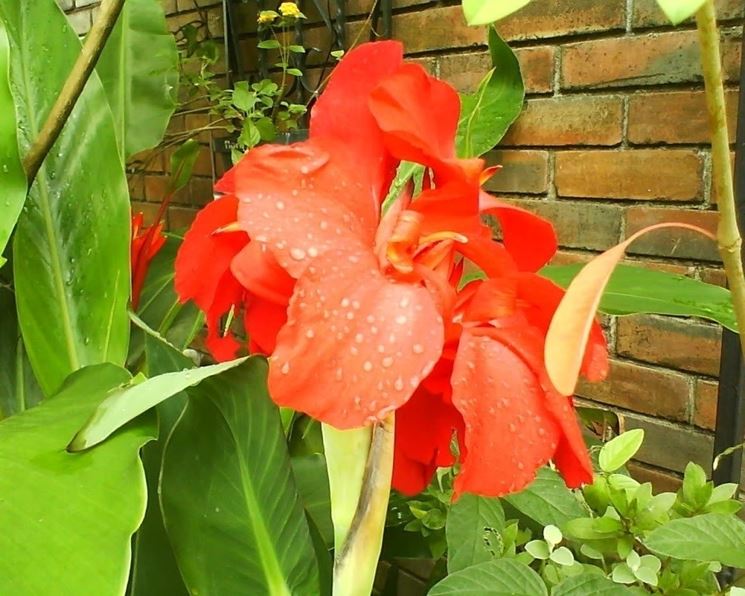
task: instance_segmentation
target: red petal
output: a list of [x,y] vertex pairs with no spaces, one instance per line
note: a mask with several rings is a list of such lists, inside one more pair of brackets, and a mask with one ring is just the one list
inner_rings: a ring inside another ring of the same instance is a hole
[[553,457],[554,462],[561,473],[567,485],[571,488],[577,488],[583,484],[593,482],[593,472],[592,465],[573,406],[571,398],[563,396],[555,392],[549,392],[546,397],[546,406],[558,422],[563,432],[562,438]]
[[407,402],[423,378],[430,372],[440,356],[443,342],[443,323],[427,290],[419,285],[393,282],[382,275],[372,252],[364,248],[329,251],[312,262],[298,282],[288,310],[288,324],[280,331],[270,364],[269,379],[270,394],[277,403],[306,413],[317,419],[341,429],[358,427],[384,418],[386,414]]
[[219,179],[214,186],[214,190],[219,193],[226,194],[235,194],[235,185],[236,167],[234,166],[225,172],[222,178]]
[[365,178],[358,176],[359,170],[347,161],[350,156],[343,153],[343,148],[315,140],[288,146],[261,146],[250,151],[239,164],[236,177],[237,193],[240,199],[238,220],[254,240],[267,245],[279,264],[294,278],[298,278],[311,260],[326,251],[348,243],[372,246],[379,215],[378,205],[370,188],[365,186]]
[[381,83],[370,95],[370,108],[384,134],[386,146],[397,159],[416,162],[431,167],[437,171],[445,162],[455,157],[455,139],[460,111],[460,101],[457,93],[451,86],[430,76],[419,64],[404,64],[398,72]]
[[228,270],[218,282],[219,291],[215,294],[214,300],[206,310],[207,337],[204,343],[214,358],[219,362],[234,359],[240,344],[229,329],[223,331],[220,320],[232,309],[240,309],[245,297],[245,291]]
[[536,271],[545,265],[556,253],[558,244],[556,234],[553,225],[548,221],[528,211],[497,199],[482,191],[480,195],[480,209],[482,213],[494,215],[499,220],[504,244],[521,270],[530,271]]
[[213,302],[217,299],[218,289],[230,268],[231,260],[248,244],[248,236],[244,232],[214,233],[218,229],[236,221],[238,202],[235,196],[227,196],[209,203],[198,213],[178,252],[175,263],[175,289],[182,302],[191,299],[205,312],[209,311]]
[[231,261],[231,271],[240,282],[251,294],[280,305],[287,305],[294,288],[295,280],[289,276],[285,270],[280,267],[276,260],[263,244],[256,242],[251,242]]
[[287,306],[259,298],[253,298],[248,305],[244,314],[244,322],[246,331],[249,335],[252,347],[252,352],[258,352],[269,355],[275,350],[278,333],[287,321]]
[[476,336],[466,331],[461,339],[453,371],[453,403],[465,419],[465,445],[467,453],[455,482],[455,494],[470,492],[486,496],[499,496],[522,489],[534,479],[537,469],[549,461],[555,451],[560,439],[559,429],[552,416],[546,411],[544,393],[533,372],[522,359],[505,346],[487,336]]
[[[368,106],[368,99],[372,90],[401,66],[403,59],[403,46],[397,40],[363,44],[347,53],[334,70],[326,88],[317,101],[311,113],[310,138],[330,137],[344,143],[348,151],[353,155],[359,169],[370,178],[377,201],[382,201],[395,171],[395,162],[384,149],[382,134]],[[350,126],[353,122],[353,131],[350,135]]]

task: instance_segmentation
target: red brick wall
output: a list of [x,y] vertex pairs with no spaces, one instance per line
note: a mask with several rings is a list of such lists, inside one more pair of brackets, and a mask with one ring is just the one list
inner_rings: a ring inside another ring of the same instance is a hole
[[[675,29],[667,25],[654,0],[536,0],[497,27],[519,55],[528,92],[526,110],[500,146],[487,157],[505,169],[488,183],[490,190],[551,219],[556,225],[562,249],[556,262],[584,261],[642,227],[662,221],[686,221],[712,230],[716,222],[716,199],[711,188],[711,164],[695,28],[691,21]],[[608,321],[608,336],[614,357],[610,379],[602,385],[581,385],[580,397],[607,405],[620,413],[627,428],[644,427],[648,437],[634,470],[665,488],[674,484],[689,458],[707,466],[711,459],[720,341],[720,329],[706,322],[642,315]],[[489,66],[484,29],[465,26],[458,0],[394,0],[393,36],[403,41],[410,56],[463,91],[473,90]],[[684,231],[661,231],[632,245],[629,261],[718,283],[723,281],[716,250],[709,242]],[[722,28],[722,49],[731,127],[734,135],[743,7],[741,0],[718,0]],[[205,144],[192,184],[178,196],[168,216],[171,228],[185,227],[198,206],[210,198],[211,160]],[[161,159],[146,178],[133,179],[132,188],[138,207],[152,211],[163,192],[165,161]],[[348,0],[348,41],[368,34],[363,25],[374,0]],[[165,0],[174,28],[196,16],[194,0]],[[220,35],[220,8],[211,0],[197,0],[207,13],[211,31]],[[205,115],[176,116],[173,129],[207,122]],[[71,14],[82,34],[89,17],[85,1]],[[255,58],[254,38],[243,41],[244,60]],[[319,38],[324,32],[311,21],[309,39]]]

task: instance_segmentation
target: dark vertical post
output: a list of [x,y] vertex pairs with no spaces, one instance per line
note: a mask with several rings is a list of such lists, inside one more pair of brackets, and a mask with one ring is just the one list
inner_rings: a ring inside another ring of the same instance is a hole
[[[745,438],[745,363],[737,334],[725,329],[722,343],[720,373],[714,446],[714,457],[729,447],[740,444]],[[735,166],[735,199],[737,203],[738,224],[742,235],[745,236],[745,93],[741,93],[739,98]],[[711,476],[716,484],[731,482],[739,484],[741,478],[742,450],[738,450],[733,454],[722,459]],[[745,89],[745,59],[741,62],[740,79],[740,89]],[[742,42],[745,51],[745,35]]]
[[392,0],[379,0],[381,4],[383,28],[382,29],[384,39],[391,39],[393,34],[392,29]]

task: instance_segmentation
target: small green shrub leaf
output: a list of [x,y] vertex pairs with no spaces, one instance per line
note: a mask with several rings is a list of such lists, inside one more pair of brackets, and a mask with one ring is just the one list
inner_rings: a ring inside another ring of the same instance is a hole
[[644,439],[644,433],[643,429],[633,429],[622,434],[608,442],[601,448],[599,455],[599,465],[602,470],[607,473],[613,472],[619,469],[627,463],[636,453],[641,446]]
[[511,559],[501,559],[483,563],[465,568],[450,575],[433,587],[429,592],[429,596],[547,596],[548,592],[543,581],[538,574],[526,565]]
[[476,564],[491,560],[494,556],[487,548],[485,532],[494,531],[500,532],[505,526],[505,515],[499,499],[487,498],[469,494],[464,494],[451,508],[447,518],[446,531],[448,546],[448,571],[452,573]]
[[633,593],[626,588],[615,583],[599,574],[593,574],[583,573],[583,574],[568,578],[554,588],[552,592],[552,596],[628,596]]

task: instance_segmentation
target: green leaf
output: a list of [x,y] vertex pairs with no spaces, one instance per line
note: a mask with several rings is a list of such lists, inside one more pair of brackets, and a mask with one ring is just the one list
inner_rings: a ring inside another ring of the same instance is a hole
[[446,532],[448,547],[448,572],[452,573],[476,564],[491,560],[494,556],[487,547],[486,541],[488,532],[500,532],[505,526],[505,515],[499,499],[482,497],[470,494],[463,494],[451,508],[447,518],[446,527]]
[[[130,283],[130,212],[126,177],[118,153],[113,121],[101,83],[95,73],[90,78],[68,122],[47,157],[29,193],[17,225],[13,248],[14,279],[19,319],[30,362],[46,396],[54,393],[69,374],[86,365],[108,362],[124,364],[129,334],[127,307]],[[0,10],[11,41],[11,83],[18,119],[19,141],[23,154],[35,140],[80,51],[80,41],[54,0],[27,2],[0,0]]]
[[457,152],[460,157],[477,157],[493,148],[502,138],[522,110],[525,91],[518,60],[511,48],[502,40],[494,28],[489,29],[489,45],[493,68],[484,79],[475,93],[462,96],[462,107],[456,142]]
[[[600,310],[605,313],[615,315],[626,315],[640,313],[682,316],[694,316],[714,321],[736,332],[737,326],[729,290],[724,288],[679,275],[627,265],[617,265],[604,292],[600,305]],[[542,269],[541,274],[565,288],[583,267],[582,263],[563,266],[549,266]]]
[[279,49],[280,45],[279,41],[272,39],[262,41],[257,44],[257,48],[266,50],[273,49]]
[[[184,392],[156,405],[159,440],[148,444],[143,448],[141,456],[145,470],[148,493],[147,509],[142,523],[134,538],[132,572],[129,596],[184,596],[188,593],[180,574],[164,524],[159,501],[158,486],[165,441],[185,408],[187,397]],[[152,335],[147,335],[144,340],[148,375],[154,376],[191,367],[193,363],[180,352]]]
[[565,580],[554,588],[552,592],[552,596],[627,596],[633,593],[630,590],[611,581],[600,575],[585,573]]
[[549,559],[551,552],[547,543],[543,540],[532,540],[525,545],[525,549],[530,555],[536,559],[543,560]]
[[[644,439],[644,429],[634,429],[625,432],[604,444],[599,453],[599,465],[600,469],[607,473],[614,472],[622,467],[634,456],[641,446]],[[636,484],[632,485],[635,489]]]
[[4,26],[0,21],[0,113],[4,115],[0,120],[0,180],[2,180],[2,197],[3,205],[0,215],[0,268],[7,260],[2,256],[25,201],[27,190],[26,178],[19,154],[14,103],[9,83],[10,65],[10,47],[8,37]]
[[308,525],[293,480],[278,410],[269,399],[265,385],[267,365],[263,359],[252,358],[239,367],[212,378],[189,391],[189,405],[167,442],[161,480],[161,499],[167,530],[186,583],[191,593],[208,594],[317,594],[319,577]]
[[10,289],[0,287],[0,420],[21,412],[38,404],[44,397],[28,362],[24,344],[18,326],[14,296]]
[[245,362],[246,358],[231,361],[204,367],[163,374],[149,379],[124,386],[111,393],[99,406],[74,437],[69,446],[70,450],[77,451],[91,448],[104,440],[120,427],[149,409],[188,388],[197,385],[209,377],[218,375]]
[[490,24],[508,16],[528,4],[531,0],[463,0],[463,10],[468,24],[473,26]]
[[511,559],[500,559],[471,566],[451,574],[432,588],[428,596],[545,596],[549,593],[539,575],[528,566]]
[[290,75],[298,77],[302,77],[303,76],[303,72],[299,69],[295,68],[288,68],[286,72]]
[[151,0],[127,0],[96,67],[114,116],[117,138],[123,159],[155,146],[161,141],[176,106],[177,89],[179,80],[178,68],[179,60],[175,37],[169,32],[162,4]]
[[657,0],[657,3],[666,15],[672,24],[676,25],[682,22],[692,16],[704,5],[707,0]]
[[574,564],[575,560],[572,552],[566,547],[562,546],[550,553],[550,559],[555,563],[562,566],[570,566]]
[[293,457],[291,461],[294,479],[304,507],[317,529],[323,541],[327,548],[333,546],[334,537],[331,516],[329,483],[325,457],[320,453]]
[[193,168],[201,150],[201,145],[194,139],[188,139],[171,155],[170,162],[170,167],[171,177],[169,183],[169,192],[173,193],[184,187],[189,181],[192,175]]
[[[165,243],[150,264],[140,298],[137,315],[146,325],[161,335],[171,344],[180,350],[185,349],[190,343],[203,325],[203,316],[200,310],[192,301],[182,304],[175,293],[174,284],[175,269],[174,264],[177,253],[183,239],[175,235],[167,234]],[[145,331],[136,325],[131,329],[130,352],[128,359],[128,364],[134,365],[143,352]]]
[[632,584],[636,582],[636,577],[634,573],[626,563],[620,563],[615,565],[612,572],[612,578],[614,582],[621,584]]
[[111,389],[127,381],[129,373],[108,363],[79,370],[68,378],[57,395],[39,406],[0,423],[0,544],[0,593],[17,596],[32,596],[44,594],[94,594],[98,596],[115,596],[123,593],[128,580],[130,557],[130,540],[145,511],[146,488],[142,467],[137,454],[141,446],[155,436],[151,419],[135,422],[112,437],[105,445],[84,454],[68,454],[64,448],[70,437]]
[[726,566],[745,568],[745,522],[734,516],[710,513],[690,518],[675,519],[652,531],[644,541],[645,546],[656,554],[681,559],[706,562],[719,562]]
[[505,497],[505,501],[525,516],[543,526],[551,524],[560,527],[572,519],[586,515],[586,513],[573,493],[568,489],[558,473],[548,468],[540,468],[535,481],[521,492]]

